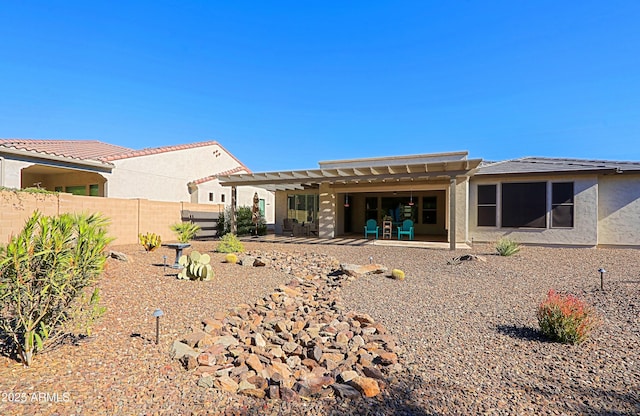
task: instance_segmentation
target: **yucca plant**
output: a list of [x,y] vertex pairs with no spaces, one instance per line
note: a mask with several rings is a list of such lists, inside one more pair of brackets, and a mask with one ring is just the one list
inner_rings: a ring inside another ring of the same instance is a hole
[[161,244],[161,237],[154,233],[147,233],[145,234],[139,234],[139,240],[140,244],[144,247],[145,251],[151,252],[158,248]]
[[519,244],[514,241],[507,238],[500,238],[496,244],[496,250],[500,256],[510,256],[519,252],[520,248]]
[[99,215],[86,215],[66,214],[56,217],[47,217],[35,212],[27,221],[22,231],[11,239],[8,245],[0,248],[0,329],[9,336],[21,358],[27,366],[32,363],[33,355],[77,325],[76,318],[83,317],[90,320],[105,311],[97,306],[99,296],[96,288],[88,301],[84,295],[85,289],[96,283],[106,261],[105,247],[111,240],[106,233],[107,220]]
[[175,223],[170,226],[171,230],[175,233],[180,243],[187,243],[194,238],[196,234],[200,231],[201,227],[198,225],[190,221]]

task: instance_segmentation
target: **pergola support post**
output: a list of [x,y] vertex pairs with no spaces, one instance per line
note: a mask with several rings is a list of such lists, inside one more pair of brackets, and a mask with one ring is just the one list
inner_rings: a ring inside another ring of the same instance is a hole
[[449,234],[450,250],[456,250],[456,180],[455,176],[450,178],[449,199]]

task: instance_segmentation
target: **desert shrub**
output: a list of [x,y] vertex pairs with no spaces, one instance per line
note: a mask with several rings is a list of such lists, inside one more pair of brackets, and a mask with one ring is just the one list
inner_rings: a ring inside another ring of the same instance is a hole
[[243,245],[234,234],[225,234],[221,239],[215,251],[222,253],[235,253],[244,252],[244,247]]
[[154,251],[156,249],[161,245],[161,237],[153,233],[147,233],[145,234],[139,234],[139,239],[140,243],[145,249],[148,252]]
[[238,259],[237,255],[233,253],[230,253],[225,256],[224,262],[233,264],[237,264],[238,260]]
[[192,240],[201,228],[200,226],[190,221],[175,223],[170,226],[171,230],[175,233],[180,243],[187,243]]
[[393,269],[392,272],[392,278],[396,279],[397,280],[404,280],[405,278],[405,272],[399,269]]
[[[236,210],[237,232],[237,236],[255,235],[255,225],[253,222],[252,212],[251,207],[245,206],[241,206]],[[223,236],[230,233],[230,208],[226,208],[224,213],[221,213],[219,218],[217,230],[218,236]],[[258,235],[265,235],[267,231],[266,221],[262,215],[258,222]]]
[[582,342],[586,339],[597,322],[597,318],[595,312],[585,302],[570,294],[566,295],[559,294],[552,289],[548,293],[546,299],[538,306],[537,313],[538,322],[542,333],[551,340],[563,343],[577,344]]
[[107,220],[99,215],[64,214],[58,217],[47,217],[35,212],[27,221],[21,232],[12,238],[6,247],[0,247],[0,328],[9,338],[21,359],[28,365],[32,363],[33,355],[78,328],[84,328],[89,335],[91,322],[105,311],[98,305],[99,294],[96,288],[88,300],[85,289],[95,284],[103,269],[106,259],[104,249],[111,240],[106,234]]
[[500,256],[510,256],[517,253],[520,249],[520,246],[514,241],[507,238],[500,238],[496,244],[496,250]]
[[210,257],[207,253],[203,254],[194,250],[188,255],[180,256],[179,263],[183,268],[178,274],[178,279],[193,280],[199,280],[203,281],[210,280],[213,276],[214,272],[210,263]]

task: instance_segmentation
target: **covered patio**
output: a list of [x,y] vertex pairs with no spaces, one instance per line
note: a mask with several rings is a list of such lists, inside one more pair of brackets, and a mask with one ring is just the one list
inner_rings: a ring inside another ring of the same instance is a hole
[[480,164],[481,159],[467,159],[467,152],[448,153],[357,159],[320,162],[318,169],[228,175],[218,177],[221,184],[232,188],[232,209],[236,209],[235,197],[238,186],[257,186],[275,192],[276,234],[291,237],[294,232],[285,227],[288,218],[305,227],[310,223],[316,233],[304,233],[303,237],[326,239],[362,235],[366,221],[372,219],[381,227],[384,219],[391,220],[397,225],[405,219],[410,219],[415,226],[415,241],[433,240],[449,243],[450,249],[456,249],[456,242],[467,243],[467,219],[469,178]]

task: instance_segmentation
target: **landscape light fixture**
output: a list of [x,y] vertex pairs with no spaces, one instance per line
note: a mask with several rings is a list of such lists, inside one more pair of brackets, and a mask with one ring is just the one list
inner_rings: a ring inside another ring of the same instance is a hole
[[167,256],[165,254],[163,257],[163,274],[166,274]]
[[606,273],[606,270],[603,268],[598,269],[598,271],[600,274],[600,286],[601,290],[604,290],[604,283],[603,285],[604,277],[604,273]]
[[160,344],[159,343],[160,317],[164,314],[162,310],[158,309],[156,309],[153,314],[154,317],[156,317],[156,345]]

